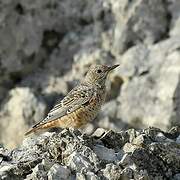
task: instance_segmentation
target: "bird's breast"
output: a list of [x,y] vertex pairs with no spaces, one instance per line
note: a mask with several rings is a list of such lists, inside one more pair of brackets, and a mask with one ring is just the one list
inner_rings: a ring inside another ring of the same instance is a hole
[[90,115],[87,119],[87,121],[92,121],[96,116],[105,100],[106,95],[105,90],[104,92],[96,93],[89,102],[89,104],[85,107],[87,108],[85,108],[89,115],[90,113]]
[[100,109],[102,104],[104,103],[105,97],[106,96],[105,92],[101,93],[95,93],[93,97],[91,98],[89,102],[85,104],[80,108],[71,113],[66,116],[61,118],[61,122],[64,121],[64,127],[68,127],[79,128],[91,121],[95,118]]

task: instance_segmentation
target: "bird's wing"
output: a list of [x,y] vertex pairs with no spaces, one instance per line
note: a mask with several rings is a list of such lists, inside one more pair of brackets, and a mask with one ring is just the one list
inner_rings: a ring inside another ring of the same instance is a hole
[[46,118],[34,125],[32,128],[34,128],[38,126],[46,123],[57,119],[64,116],[65,115],[71,113],[81,107],[85,104],[89,102],[93,95],[93,89],[87,86],[83,85],[79,85],[70,91],[62,100],[51,109]]

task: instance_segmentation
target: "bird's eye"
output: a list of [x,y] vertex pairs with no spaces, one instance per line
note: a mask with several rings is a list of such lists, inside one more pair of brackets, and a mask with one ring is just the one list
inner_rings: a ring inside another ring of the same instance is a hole
[[103,70],[99,69],[98,68],[97,73],[101,73],[102,71]]

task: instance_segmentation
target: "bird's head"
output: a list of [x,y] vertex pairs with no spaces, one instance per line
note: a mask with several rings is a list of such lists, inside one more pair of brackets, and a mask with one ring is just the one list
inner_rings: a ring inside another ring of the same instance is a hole
[[91,84],[97,85],[101,87],[105,85],[105,83],[108,73],[120,65],[107,66],[105,65],[94,65],[90,66],[90,67],[85,77],[84,81]]

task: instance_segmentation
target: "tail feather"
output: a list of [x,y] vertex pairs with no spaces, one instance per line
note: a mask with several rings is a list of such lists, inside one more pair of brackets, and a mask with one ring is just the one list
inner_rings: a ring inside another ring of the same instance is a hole
[[26,136],[41,129],[43,129],[41,127],[37,127],[35,128],[31,128],[25,133],[25,137]]
[[26,136],[34,132],[34,133],[40,130],[47,129],[55,127],[57,127],[61,124],[58,123],[60,122],[58,118],[57,120],[56,120],[42,124],[41,124],[34,126],[28,130],[25,134],[25,136]]

